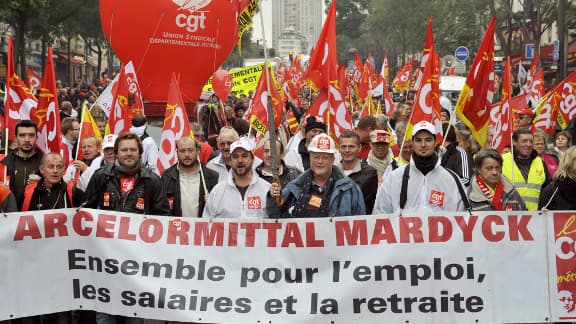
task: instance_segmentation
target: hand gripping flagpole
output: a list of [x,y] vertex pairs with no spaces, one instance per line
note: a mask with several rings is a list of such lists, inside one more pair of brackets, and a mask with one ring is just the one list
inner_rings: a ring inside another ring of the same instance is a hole
[[[271,85],[270,76],[271,70],[268,69],[269,65],[264,25],[262,9],[260,7],[260,20],[262,33],[265,64],[265,71],[267,91],[267,109],[268,129],[270,145],[271,160],[271,166],[273,177],[272,182],[280,185],[277,149],[276,129],[275,124],[271,92]],[[276,198],[276,204],[280,207],[283,203],[283,197],[281,193]]]

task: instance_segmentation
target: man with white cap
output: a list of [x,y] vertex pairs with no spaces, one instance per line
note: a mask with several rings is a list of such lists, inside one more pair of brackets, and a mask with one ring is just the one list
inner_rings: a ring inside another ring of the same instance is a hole
[[[318,134],[310,142],[307,149],[310,153],[310,168],[291,182],[283,189],[276,183],[271,185],[270,191],[267,201],[267,209],[269,217],[274,218],[332,217],[339,216],[364,215],[366,212],[363,194],[357,184],[343,173],[339,168],[333,165],[335,159],[334,155],[337,151],[333,139],[326,134]],[[282,195],[283,204],[277,204],[277,198]]]
[[461,211],[469,208],[469,204],[463,187],[457,175],[441,166],[438,155],[435,150],[436,142],[436,128],[431,122],[421,121],[414,125],[412,132],[413,147],[414,151],[409,164],[398,168],[385,176],[383,184],[379,187],[374,208],[373,214],[406,214],[407,212],[412,214],[445,211]]
[[117,136],[113,134],[109,134],[103,138],[102,147],[102,154],[94,158],[87,169],[81,173],[78,179],[77,187],[82,190],[85,191],[90,180],[95,171],[108,164],[114,163],[115,157],[114,150],[114,146]]
[[231,169],[225,181],[221,181],[215,186],[210,194],[202,215],[203,218],[219,217],[228,218],[255,219],[267,217],[265,206],[267,193],[269,189],[270,184],[261,178],[253,170],[254,157],[249,139],[245,137],[241,137],[232,143],[230,147],[230,165]]

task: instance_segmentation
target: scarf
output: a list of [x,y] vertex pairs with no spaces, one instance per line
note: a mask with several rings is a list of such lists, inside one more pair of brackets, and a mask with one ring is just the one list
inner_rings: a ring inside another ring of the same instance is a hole
[[425,176],[426,174],[434,169],[438,160],[438,156],[435,152],[432,156],[426,157],[421,157],[414,153],[412,155],[412,159],[417,169],[420,170]]
[[130,133],[131,133],[135,134],[139,136],[143,136],[145,132],[147,125],[148,124],[144,124],[144,125],[137,127],[133,127],[135,126],[130,127]]
[[[296,198],[296,202],[292,211],[291,215],[295,218],[300,218],[309,217],[306,215],[307,207],[311,197],[311,189],[313,181],[314,174],[310,172],[305,178],[301,188],[302,190],[302,195],[298,198]],[[323,193],[322,202],[320,208],[321,217],[325,217],[329,216],[329,202],[331,194],[333,190],[333,186],[335,182],[334,177],[334,173],[333,171],[326,183]]]
[[498,181],[493,195],[487,185],[480,176],[476,176],[476,180],[479,187],[485,196],[490,200],[492,205],[499,211],[503,210],[502,207],[502,199],[504,191],[502,181]]
[[114,169],[118,171],[121,175],[126,176],[132,176],[138,173],[141,169],[141,164],[139,160],[134,167],[130,169],[120,164],[118,160],[116,159],[114,163]]
[[380,159],[376,157],[374,153],[370,150],[370,151],[367,158],[368,164],[377,170],[378,177],[382,177],[385,171],[391,160],[391,157],[388,153],[385,159]]

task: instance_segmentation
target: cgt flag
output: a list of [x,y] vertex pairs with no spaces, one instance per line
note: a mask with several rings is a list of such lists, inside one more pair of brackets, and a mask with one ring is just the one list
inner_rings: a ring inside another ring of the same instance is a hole
[[473,136],[478,143],[486,143],[487,132],[494,89],[494,74],[493,70],[494,64],[494,39],[495,19],[492,17],[471,68],[455,108],[456,112],[459,117],[471,131]]
[[166,169],[173,165],[177,161],[176,148],[176,141],[183,137],[194,137],[190,127],[188,116],[175,74],[173,74],[171,79],[167,101],[163,129],[160,141],[160,146],[157,165],[160,175]]
[[53,48],[49,47],[42,83],[40,90],[39,99],[34,121],[38,124],[38,137],[37,144],[44,153],[52,152],[59,153],[62,147],[62,138],[61,133],[59,108],[58,99],[58,90],[56,86],[52,49]]
[[[14,70],[13,57],[13,46],[12,37],[8,37],[7,57],[7,78],[6,85],[4,117],[5,127],[10,130],[14,129],[15,125],[21,120],[29,120],[36,112],[38,101],[34,95],[25,85],[15,72]],[[10,131],[8,136],[11,141],[15,140],[15,135],[13,131]]]
[[38,89],[39,89],[41,81],[39,76],[32,68],[28,67],[26,71],[26,86],[29,88],[31,92],[35,94]]
[[[259,83],[249,108],[250,114],[250,125],[261,134],[265,134],[268,130],[268,115],[267,111],[268,103],[268,97],[271,96],[274,118],[274,124],[276,128],[280,125],[282,119],[283,107],[283,102],[280,94],[276,88],[273,74],[269,66],[268,68],[264,70],[260,77]],[[270,94],[268,94],[267,85],[267,75],[270,76]]]
[[144,114],[142,96],[133,63],[130,60],[128,63],[122,66],[116,91],[114,94],[108,122],[109,133],[114,134],[119,134],[123,132],[129,132],[131,124],[132,117],[139,114]]
[[508,57],[505,65],[502,86],[502,95],[500,104],[493,108],[490,114],[490,124],[494,129],[494,135],[491,143],[488,143],[490,147],[495,149],[499,152],[503,152],[504,148],[511,145],[512,123],[512,114],[511,109],[512,101],[511,99],[512,95],[511,72],[510,58]]

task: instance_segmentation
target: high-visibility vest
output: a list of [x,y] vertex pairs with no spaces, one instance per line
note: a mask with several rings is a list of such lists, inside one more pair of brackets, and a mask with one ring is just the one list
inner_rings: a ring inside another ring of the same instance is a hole
[[[542,160],[538,155],[531,163],[528,178],[526,180],[520,170],[512,158],[512,154],[509,152],[502,155],[503,161],[502,174],[513,184],[517,191],[523,199],[529,211],[538,211],[538,202],[540,193],[542,186],[546,179],[545,168]],[[512,174],[514,175],[514,179],[512,179]]]

